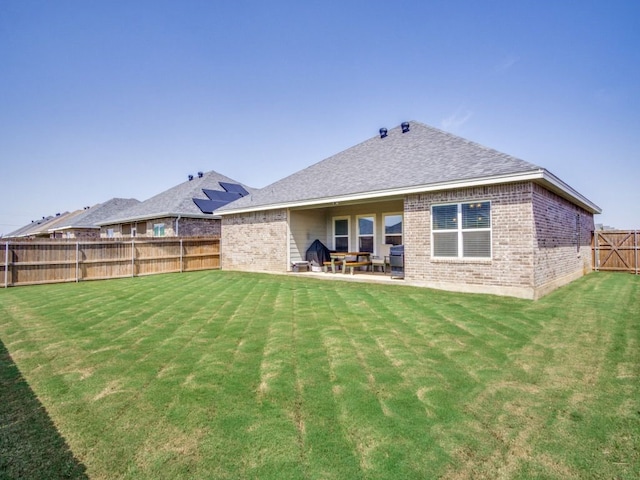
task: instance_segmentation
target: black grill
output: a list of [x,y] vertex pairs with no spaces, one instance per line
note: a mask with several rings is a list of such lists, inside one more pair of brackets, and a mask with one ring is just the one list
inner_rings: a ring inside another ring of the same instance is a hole
[[390,256],[389,256],[391,271],[391,278],[404,278],[404,245],[395,245],[390,247]]

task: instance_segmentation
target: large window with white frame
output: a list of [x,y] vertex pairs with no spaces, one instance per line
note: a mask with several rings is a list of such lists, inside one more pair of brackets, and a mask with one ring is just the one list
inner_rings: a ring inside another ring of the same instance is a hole
[[383,214],[384,226],[384,238],[383,240],[384,244],[393,245],[402,245],[403,241],[403,218],[402,214]]
[[341,252],[345,252],[349,251],[349,233],[350,229],[349,222],[349,217],[335,217],[333,220],[333,247],[335,251]]
[[359,215],[357,218],[357,223],[358,229],[357,233],[358,237],[358,252],[367,252],[374,253],[375,224],[375,215]]
[[469,202],[453,204],[437,205],[432,206],[432,256],[436,258],[491,258],[491,202]]

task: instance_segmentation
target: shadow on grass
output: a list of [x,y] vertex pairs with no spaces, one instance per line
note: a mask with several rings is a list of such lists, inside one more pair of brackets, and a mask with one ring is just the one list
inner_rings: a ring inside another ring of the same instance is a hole
[[64,439],[59,433],[42,405],[23,377],[3,343],[0,340],[0,479],[61,479],[65,478],[80,479],[88,479],[85,466],[74,457]]

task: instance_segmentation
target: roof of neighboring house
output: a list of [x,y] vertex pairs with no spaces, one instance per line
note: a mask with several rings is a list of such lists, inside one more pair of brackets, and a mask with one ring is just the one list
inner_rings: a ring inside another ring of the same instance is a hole
[[220,183],[227,184],[241,185],[247,192],[252,193],[253,189],[214,171],[210,171],[194,176],[190,179],[144,201],[97,223],[102,226],[158,218],[169,217],[218,218],[209,213],[204,213],[194,200],[198,199],[207,201],[208,197],[203,190],[217,190],[223,192],[227,192]]
[[600,213],[600,208],[544,169],[536,165],[418,122],[409,122],[409,130],[404,134],[401,126],[388,130],[388,134],[383,138],[379,135],[308,167],[232,203],[217,209],[214,213],[222,215],[268,209],[317,205],[397,196],[421,192],[527,180],[536,181],[594,213]]
[[136,199],[113,198],[105,202],[80,210],[73,216],[66,217],[54,225],[48,227],[48,231],[56,231],[76,229],[80,229],[99,228],[98,223],[142,202]]
[[74,215],[81,211],[75,211],[73,212],[69,212],[43,217],[39,220],[36,220],[6,235],[7,238],[30,237],[41,235],[48,234],[48,228],[53,225],[57,224],[62,219]]
[[97,222],[133,205],[140,203],[137,199],[127,199],[115,198],[108,201],[92,206],[70,212],[48,216],[24,226],[6,235],[7,238],[30,237],[48,235],[52,232],[73,229],[99,228]]

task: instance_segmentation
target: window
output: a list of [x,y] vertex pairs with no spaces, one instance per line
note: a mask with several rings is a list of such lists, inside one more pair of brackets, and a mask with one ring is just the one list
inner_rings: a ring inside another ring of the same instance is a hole
[[401,214],[389,214],[384,216],[384,243],[392,245],[401,245],[403,241],[402,237],[403,219]]
[[439,205],[432,207],[432,256],[437,257],[462,258],[491,258],[491,221],[490,214],[491,206],[490,202],[473,202],[457,204]]
[[374,249],[375,216],[371,215],[365,216],[358,216],[357,220],[358,222],[358,251],[363,252],[368,252],[373,253]]
[[163,223],[159,224],[154,224],[153,227],[153,236],[156,237],[161,237],[165,235],[165,225],[166,224]]
[[349,217],[344,217],[342,218],[334,218],[333,225],[334,249],[337,251],[345,252],[349,251]]
[[112,228],[108,228],[107,231],[107,238],[114,238],[114,229]]

